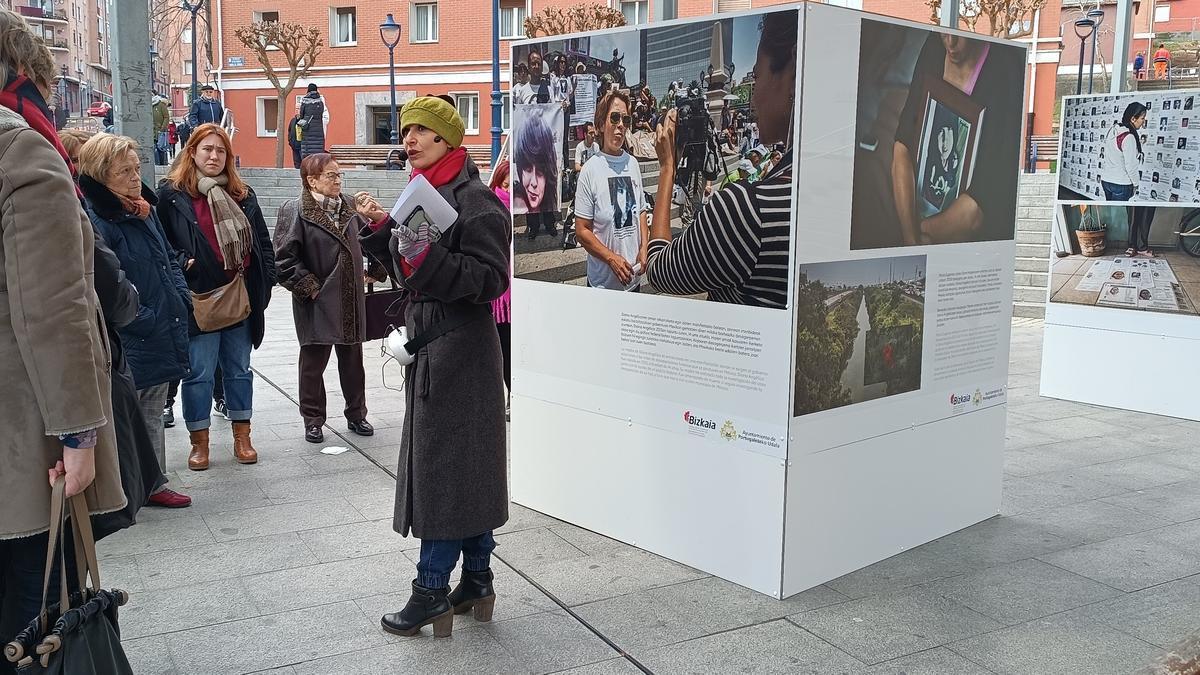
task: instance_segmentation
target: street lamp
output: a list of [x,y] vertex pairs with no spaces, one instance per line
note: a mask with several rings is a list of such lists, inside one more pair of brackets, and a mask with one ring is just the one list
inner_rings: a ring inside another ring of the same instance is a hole
[[1094,66],[1096,58],[1096,53],[1098,37],[1100,30],[1100,26],[1104,17],[1104,11],[1097,7],[1087,12],[1087,17],[1094,21],[1094,29],[1092,33],[1092,45],[1091,58],[1089,66],[1089,94],[1093,93]]
[[402,26],[394,21],[393,15],[388,13],[384,22],[379,27],[381,39],[389,52],[389,75],[391,104],[390,109],[390,144],[395,145],[399,144],[399,128],[398,113],[396,101],[394,51],[400,39]]
[[194,4],[188,0],[181,0],[181,5],[184,10],[191,13],[191,42],[192,46],[191,55],[192,71],[191,94],[190,101],[193,102],[199,97],[198,84],[198,74],[197,51],[196,17],[202,6],[204,0],[194,0]]
[[[500,0],[492,0],[492,75],[491,112],[492,124],[490,129],[491,139],[491,165],[494,172],[501,148],[500,137],[502,133],[501,123],[502,109],[502,96],[500,90],[499,62],[500,22]],[[512,71],[512,65],[510,62],[510,74]]]
[[152,42],[149,48],[150,76],[150,85],[152,94],[157,94],[156,70],[155,61],[158,55],[155,45]]
[[1079,61],[1077,87],[1077,95],[1082,94],[1082,78],[1086,43],[1088,39],[1092,35],[1095,28],[1095,21],[1090,18],[1083,17],[1074,21],[1074,32],[1080,40],[1079,55]]

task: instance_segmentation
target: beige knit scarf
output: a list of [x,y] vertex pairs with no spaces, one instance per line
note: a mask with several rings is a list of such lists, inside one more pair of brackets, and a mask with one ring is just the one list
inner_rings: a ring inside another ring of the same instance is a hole
[[242,210],[224,188],[228,183],[228,178],[223,175],[215,177],[200,176],[197,185],[199,192],[206,196],[212,214],[217,239],[224,261],[224,265],[227,270],[241,269],[245,259],[250,253],[252,245],[252,236],[251,225]]

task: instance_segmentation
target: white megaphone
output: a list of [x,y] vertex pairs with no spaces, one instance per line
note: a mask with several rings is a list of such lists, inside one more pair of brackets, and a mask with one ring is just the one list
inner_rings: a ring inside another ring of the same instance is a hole
[[409,342],[406,327],[402,326],[396,328],[392,328],[385,338],[385,350],[401,365],[406,366],[412,364],[415,360],[415,354],[410,353],[406,348],[406,344]]

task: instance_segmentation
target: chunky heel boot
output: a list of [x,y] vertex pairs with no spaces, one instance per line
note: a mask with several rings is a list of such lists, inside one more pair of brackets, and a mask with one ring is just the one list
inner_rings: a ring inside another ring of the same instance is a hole
[[452,632],[454,612],[448,598],[448,588],[431,589],[420,586],[414,581],[412,585],[412,595],[403,609],[396,613],[385,614],[381,620],[382,629],[393,634],[407,637],[418,634],[423,626],[432,624],[435,638],[449,637]]
[[232,425],[234,441],[233,453],[237,462],[243,464],[255,464],[258,458],[256,450],[253,448],[250,437],[251,429],[251,423],[247,421],[245,422],[233,422]]
[[188,468],[194,471],[202,471],[209,468],[209,429],[203,429],[189,432],[191,447],[188,459]]
[[448,597],[450,604],[454,607],[454,614],[464,614],[472,610],[475,620],[482,622],[491,621],[496,597],[492,583],[494,576],[490,568],[482,571],[474,572],[464,570],[459,583]]

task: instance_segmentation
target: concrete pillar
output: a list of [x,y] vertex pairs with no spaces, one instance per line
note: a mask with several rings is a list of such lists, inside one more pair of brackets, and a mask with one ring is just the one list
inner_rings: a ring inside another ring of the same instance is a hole
[[114,122],[116,133],[136,139],[140,146],[139,155],[141,160],[143,181],[152,187],[154,183],[153,168],[154,142],[153,136],[152,95],[149,85],[152,70],[149,53],[149,23],[148,2],[121,2],[111,3],[110,26],[111,63],[113,72]]
[[[1132,0],[1116,0],[1116,15],[1114,29],[1114,49],[1112,63],[1113,70],[1110,89],[1110,93],[1118,93],[1122,91],[1126,82],[1126,72],[1129,61],[1128,53],[1131,47],[1133,14],[1132,7]],[[1147,67],[1151,66],[1150,62],[1151,54],[1146,53]]]

